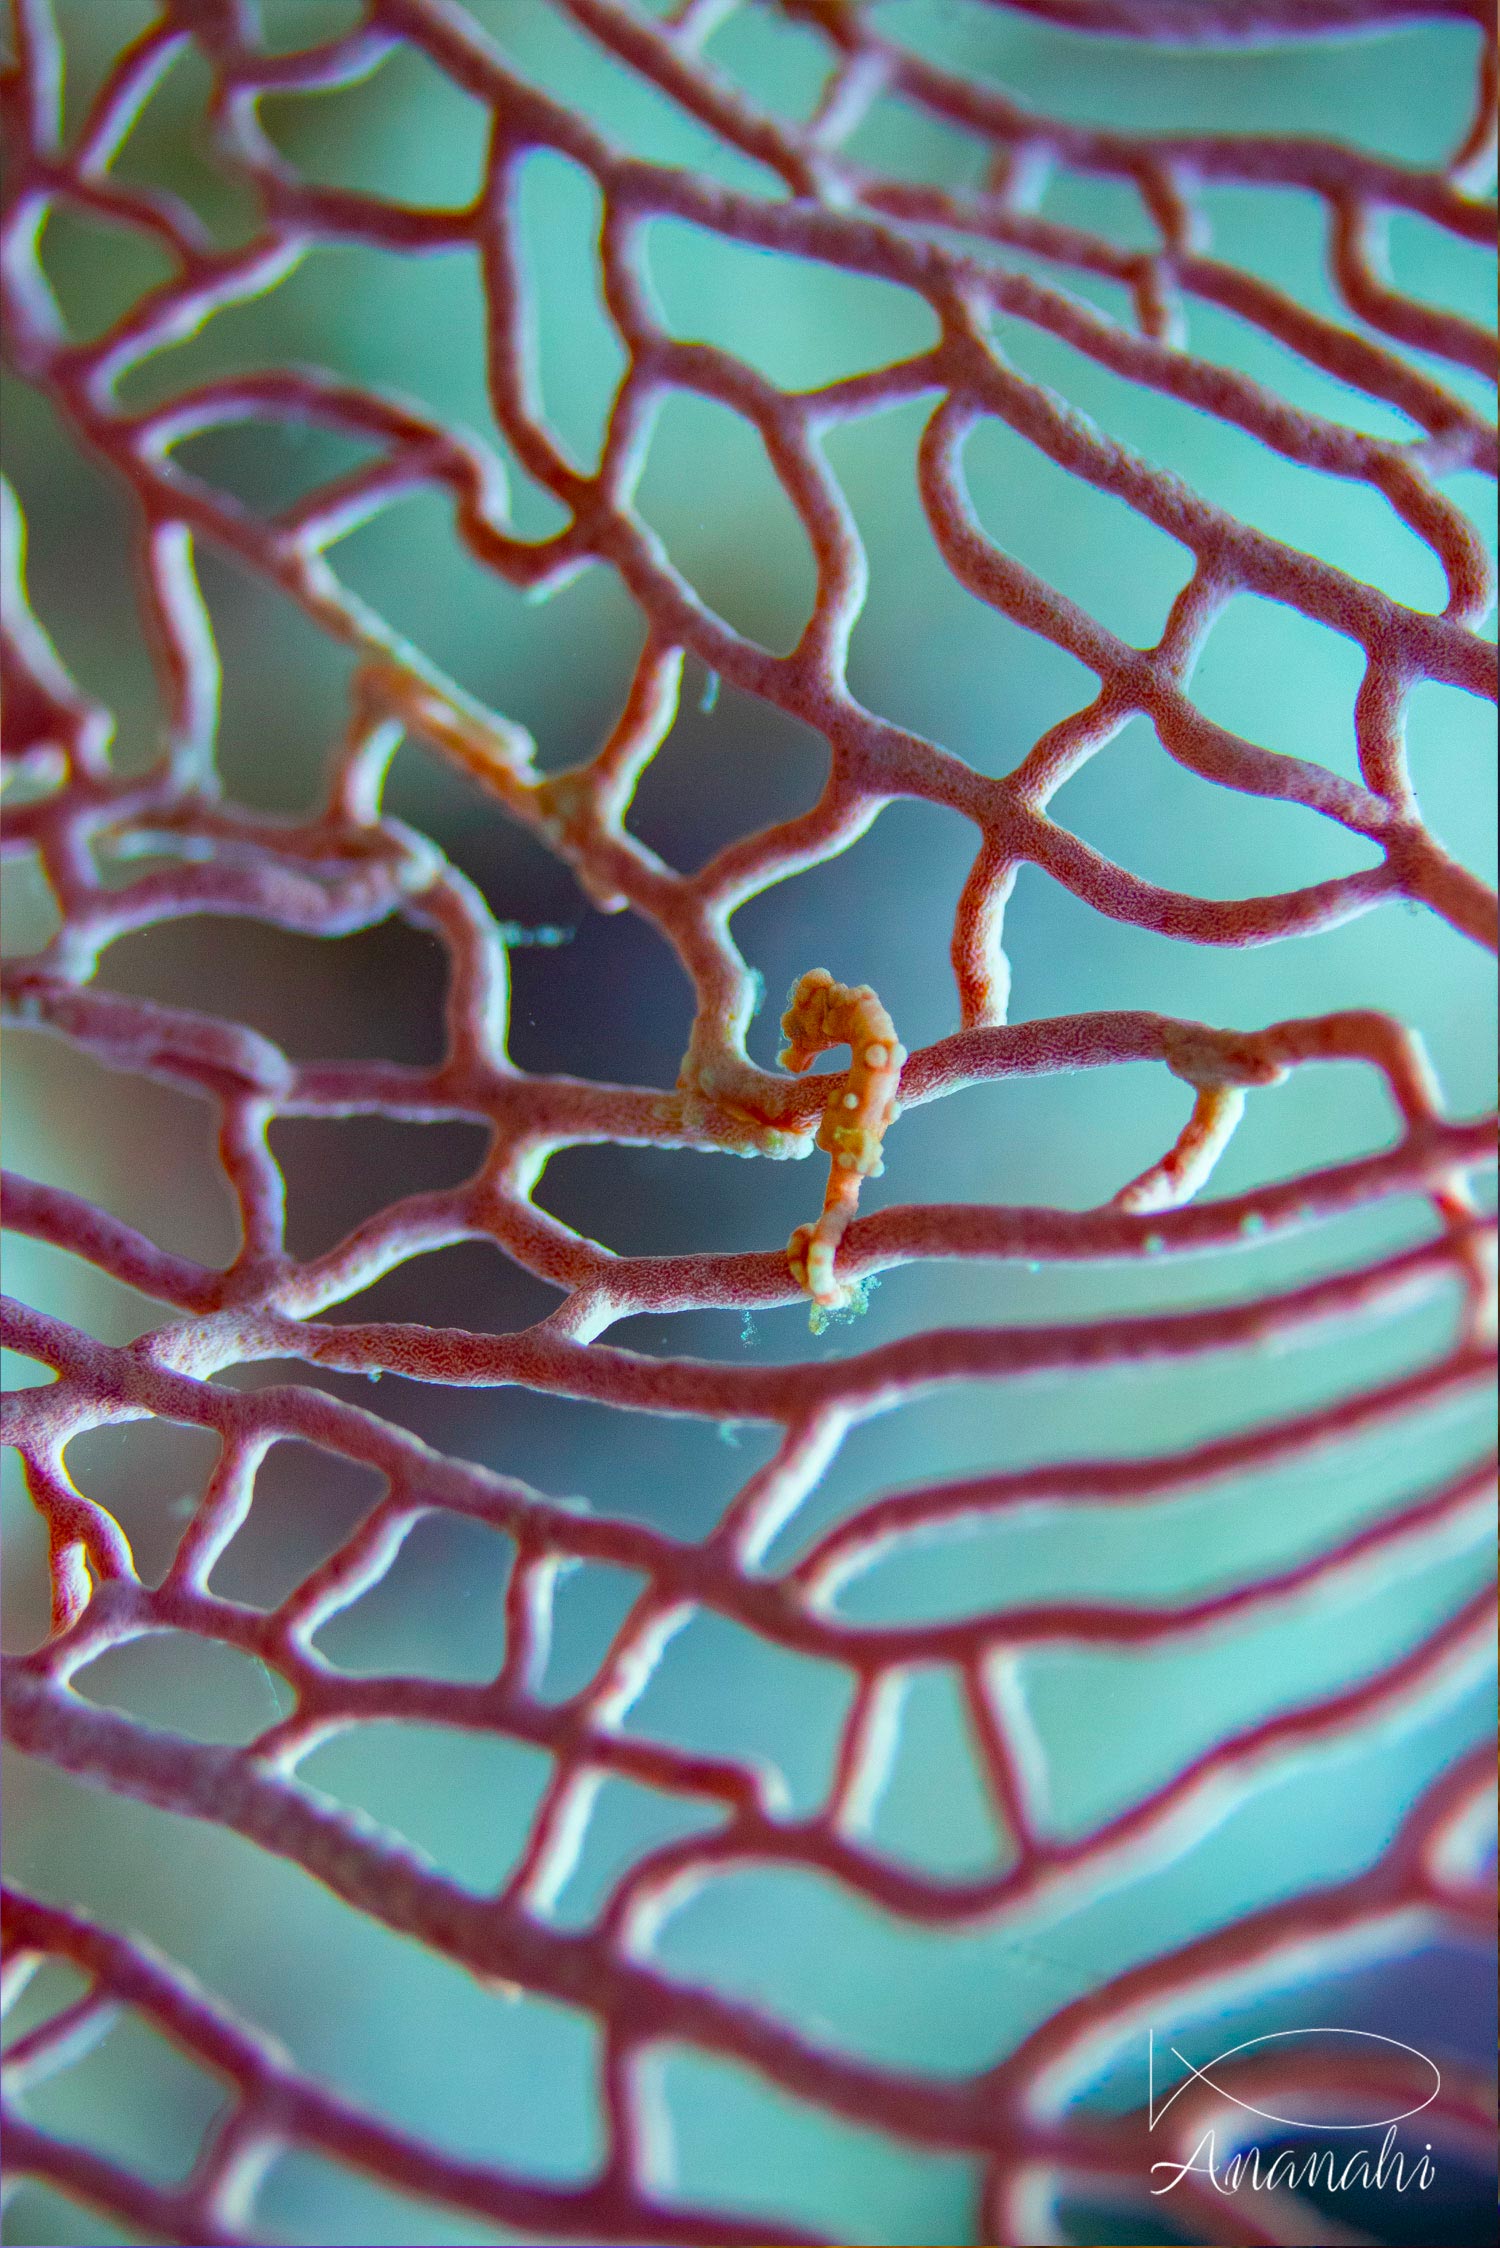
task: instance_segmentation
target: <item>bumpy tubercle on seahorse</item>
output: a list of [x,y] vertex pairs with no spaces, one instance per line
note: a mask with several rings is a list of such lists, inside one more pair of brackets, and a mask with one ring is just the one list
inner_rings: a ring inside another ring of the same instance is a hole
[[798,1226],[788,1242],[788,1259],[794,1278],[813,1300],[811,1324],[819,1332],[828,1312],[859,1302],[860,1290],[835,1278],[834,1264],[839,1242],[854,1215],[862,1179],[882,1174],[880,1151],[886,1129],[897,1112],[897,1089],[906,1051],[898,1041],[890,1015],[870,987],[840,985],[826,968],[806,972],[794,987],[781,1023],[786,1042],[779,1059],[792,1073],[804,1072],[825,1049],[847,1043],[852,1051],[849,1075],[828,1098],[815,1143],[832,1158],[823,1209],[815,1223]]

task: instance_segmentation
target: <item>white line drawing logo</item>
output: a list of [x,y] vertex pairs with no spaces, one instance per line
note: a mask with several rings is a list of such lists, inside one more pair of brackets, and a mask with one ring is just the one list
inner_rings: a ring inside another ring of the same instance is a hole
[[[1294,2128],[1352,2132],[1391,2127],[1429,2107],[1441,2090],[1441,2073],[1431,2058],[1404,2041],[1371,2031],[1327,2025],[1262,2034],[1227,2049],[1199,2068],[1193,2064],[1173,2045],[1166,2049],[1189,2073],[1158,2106],[1154,2089],[1154,2029],[1148,2033],[1148,2130],[1154,2131],[1156,2124],[1191,2083],[1203,2083],[1221,2098],[1269,2122]],[[1210,2072],[1226,2061],[1251,2049],[1298,2038],[1357,2039],[1411,2054],[1432,2073],[1432,2087],[1425,2097],[1398,2113],[1346,2122],[1331,2122],[1322,2117],[1300,2117],[1270,2111],[1244,2099],[1217,2082]]]

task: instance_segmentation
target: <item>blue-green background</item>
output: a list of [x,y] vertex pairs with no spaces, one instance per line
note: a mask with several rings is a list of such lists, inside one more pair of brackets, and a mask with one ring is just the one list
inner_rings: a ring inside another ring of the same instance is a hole
[[[908,1929],[795,1872],[714,1880],[666,1926],[662,1962],[874,2060],[946,2073],[976,2070],[1099,1978],[1255,1906],[1369,1863],[1426,1779],[1493,1722],[1489,1692],[1471,1687],[1290,1765],[1176,1860],[998,1931]],[[576,2179],[600,2154],[589,2018],[528,1998],[507,2002],[238,1840],[11,1762],[8,1849],[15,1879],[148,1936],[352,2092],[449,2147]],[[880,1563],[844,1596],[859,1618],[941,1616],[1038,1596],[1173,1597],[1284,1566],[1439,1478],[1483,1443],[1484,1400],[1317,1459],[1129,1511],[1043,1506]],[[1482,1524],[1186,1653],[1041,1653],[1024,1666],[1058,1828],[1083,1830],[1223,1732],[1350,1680],[1419,1639],[1488,1573]],[[1168,53],[1048,31],[982,5],[884,0],[883,26],[1058,113],[1124,125],[1335,132],[1424,165],[1457,140],[1469,106],[1473,31],[1451,23],[1297,51]],[[1322,936],[1249,951],[1189,947],[1102,919],[1029,868],[1008,913],[1014,1018],[1132,1005],[1243,1026],[1341,1005],[1379,1006],[1420,1027],[1457,1113],[1486,1106],[1493,1080],[1489,962],[1427,914],[1393,905]],[[932,1394],[856,1431],[773,1560],[883,1490],[988,1465],[1168,1449],[1374,1381],[1443,1350],[1456,1308],[1446,1299],[1277,1354]],[[850,659],[855,694],[995,774],[1093,690],[1082,666],[976,603],[946,575],[914,494],[922,401],[835,431],[827,447],[867,542],[872,586]],[[466,783],[410,745],[397,756],[388,807],[436,835],[507,921],[571,928],[568,945],[516,953],[513,1052],[523,1066],[669,1086],[691,1019],[688,983],[651,930],[592,911],[567,874]],[[433,495],[394,506],[335,552],[345,579],[472,690],[534,729],[547,768],[589,755],[618,707],[641,639],[634,605],[602,569],[535,606],[476,569]],[[483,393],[483,301],[472,257],[332,248],[126,383],[133,404],[228,368],[310,361],[407,392],[503,449]],[[1168,1269],[916,1265],[886,1276],[864,1321],[812,1342],[799,1309],[628,1321],[611,1340],[756,1364],[847,1352],[934,1324],[1047,1319],[1256,1293],[1420,1237],[1430,1221],[1416,1203],[1384,1206],[1295,1241]],[[675,2050],[661,2064],[681,2189],[877,2244],[972,2239],[974,2167],[828,2120],[732,2067]],[[208,919],[130,938],[106,955],[103,982],[247,1020],[303,1055],[436,1056],[442,961],[431,938],[394,925],[335,945]],[[868,1205],[965,1199],[1088,1207],[1154,1159],[1182,1122],[1183,1088],[1147,1065],[972,1089],[903,1117]],[[749,903],[733,931],[774,997],[814,961],[878,989],[911,1047],[956,1027],[947,939],[974,832],[946,811],[899,803],[848,854]],[[9,1036],[8,1162],[89,1193],[175,1250],[224,1262],[235,1240],[207,1107],[20,1031]],[[524,1393],[433,1390],[329,1382],[465,1457],[679,1534],[705,1531],[767,1446],[760,1431],[657,1420]],[[1424,608],[1442,606],[1437,564],[1368,488],[1321,478],[1009,321],[1013,360],[1227,508]],[[1174,766],[1139,719],[1059,793],[1053,816],[1142,876],[1216,897],[1298,886],[1369,862],[1365,845],[1300,808],[1221,792]],[[32,392],[7,385],[6,453],[30,520],[33,602],[81,680],[119,712],[122,762],[151,757],[159,718],[132,603],[126,506]],[[660,222],[650,230],[651,274],[675,332],[724,344],[787,387],[821,381],[923,346],[932,315],[895,291]],[[811,561],[752,431],[719,406],[679,395],[657,424],[639,502],[703,597],[773,648],[793,642],[811,601]],[[349,661],[276,594],[205,551],[200,569],[224,659],[222,770],[237,799],[272,810],[311,806],[344,711]],[[1153,640],[1190,565],[1185,549],[992,425],[968,449],[975,501],[991,535],[1127,637]],[[478,1888],[504,1877],[546,1773],[533,1751],[432,1729],[380,1725],[321,1748],[302,1776],[385,1820]],[[596,1147],[555,1158],[537,1200],[623,1252],[773,1247],[817,1202],[819,1168]],[[776,1763],[799,1809],[824,1791],[847,1682],[705,1616],[671,1644],[629,1727]],[[815,800],[827,749],[798,723],[726,689],[711,710],[690,661],[681,717],[638,793],[631,827],[676,866]],[[311,176],[425,203],[467,201],[480,177],[485,115],[423,62],[400,56],[362,88],[265,106],[274,137]],[[1358,650],[1285,609],[1243,596],[1217,622],[1193,684],[1199,707],[1257,741],[1352,773]],[[484,1678],[498,1661],[504,1541],[430,1517],[382,1584],[320,1636],[350,1667]],[[546,408],[579,459],[591,457],[622,360],[597,301],[591,182],[548,154],[528,160],[524,198]],[[1163,2027],[1204,2059],[1242,2033],[1333,2019],[1480,2056],[1493,2044],[1481,1963],[1432,1949]],[[219,2094],[145,2029],[129,2023],[31,2103],[37,2119],[163,2176],[182,2176]],[[289,1179],[292,1247],[311,1254],[399,1193],[462,1178],[482,1146],[476,1128],[289,1121],[272,1132]],[[768,192],[773,185],[535,0],[472,0],[516,64],[641,153]],[[937,1872],[982,1871],[997,1849],[948,1675],[916,1670],[875,1840]],[[348,1466],[280,1445],[215,1586],[269,1604],[348,1531],[374,1487]],[[1370,1072],[1316,1069],[1255,1098],[1214,1183],[1229,1192],[1387,1143],[1393,1124]],[[81,1691],[204,1739],[252,1738],[280,1702],[266,1672],[220,1649],[153,1639],[98,1663]],[[118,1512],[146,1573],[160,1573],[213,1455],[196,1432],[138,1424],[74,1443],[75,1480]],[[1455,690],[1424,685],[1411,701],[1411,759],[1427,822],[1465,862],[1492,876],[1493,713]],[[296,2155],[264,2187],[260,2220],[299,2243],[499,2237]],[[334,1314],[514,1328],[549,1309],[555,1293],[473,1244],[417,1260]],[[1291,191],[1213,187],[1200,195],[1218,250],[1332,312],[1319,208]],[[120,171],[186,192],[226,240],[252,220],[211,159],[202,63],[187,57],[149,107]],[[98,333],[162,268],[132,237],[65,217],[47,229],[44,261],[77,332]],[[183,458],[259,506],[274,505],[359,457],[327,438],[257,426],[185,447]],[[1383,435],[1407,426],[1224,313],[1192,305],[1190,344],[1320,412]],[[608,1781],[557,1917],[585,1923],[634,1854],[692,1822],[675,1800]],[[765,104],[807,114],[823,50],[807,29],[759,5],[732,16],[710,49]],[[150,1329],[163,1311],[57,1252],[12,1242],[6,1286],[116,1342]],[[584,1568],[561,1582],[548,1695],[582,1684],[638,1587],[623,1571]],[[883,100],[852,145],[899,175],[977,185],[980,145]],[[1400,216],[1391,255],[1402,286],[1483,318],[1491,285],[1481,252]],[[70,118],[149,9],[124,0],[65,5]],[[7,1484],[9,1644],[32,1645],[45,1624],[44,1544],[25,1500]],[[1059,171],[1041,209],[1133,242],[1150,236],[1132,190]],[[9,2242],[117,2241],[114,2225],[27,2186],[6,2215]],[[286,0],[264,12],[277,44],[308,44],[351,20],[347,6]],[[10,948],[36,944],[49,908],[24,866],[6,876]],[[1122,2104],[1144,2092],[1144,2049],[1121,2052],[1097,2096]],[[515,520],[537,534],[558,514],[512,463]],[[1099,2211],[1077,2213],[1079,2240],[1164,2239]],[[1482,2200],[1440,2237],[1490,2238]],[[1110,286],[1067,274],[1063,285],[1116,312]],[[73,1987],[46,1970],[23,2019]],[[774,1006],[751,1035],[760,1060],[775,1053]],[[1487,523],[1478,478],[1449,485]]]

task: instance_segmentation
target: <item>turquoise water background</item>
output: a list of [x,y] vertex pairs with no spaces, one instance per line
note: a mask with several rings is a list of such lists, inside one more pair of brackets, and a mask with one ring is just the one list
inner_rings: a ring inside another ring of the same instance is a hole
[[[868,2059],[953,2074],[981,2068],[1099,1979],[1247,1910],[1368,1864],[1427,1779],[1494,1723],[1491,1688],[1471,1682],[1290,1764],[1177,1855],[998,1929],[898,1926],[806,1874],[760,1869],[707,1883],[658,1939],[666,1970],[744,1997]],[[487,1990],[240,1841],[12,1759],[6,1856],[21,1883],[146,1935],[355,2095],[447,2146],[571,2180],[599,2159],[595,2028],[584,2014]],[[1325,1545],[1471,1457],[1491,1416],[1486,1402],[1445,1408],[1307,1463],[1120,1512],[1042,1504],[872,1567],[844,1596],[859,1619],[954,1615],[1046,1594],[1165,1599],[1267,1573]],[[1484,1522],[1465,1533],[1180,1651],[1040,1653],[1023,1666],[1055,1826],[1081,1832],[1223,1733],[1356,1678],[1415,1642],[1490,1574]],[[1490,963],[1430,915],[1393,904],[1322,935],[1247,951],[1185,946],[1098,916],[1027,868],[1007,916],[1013,1019],[1130,1006],[1244,1026],[1342,1006],[1378,1006],[1421,1028],[1455,1114],[1485,1108],[1494,1084]],[[1337,132],[1430,164],[1463,130],[1473,31],[1443,23],[1300,51],[1165,53],[1038,28],[979,5],[882,0],[885,28],[1063,114],[1122,125]],[[1445,1299],[1265,1354],[941,1392],[859,1428],[770,1557],[781,1561],[879,1492],[988,1466],[1170,1449],[1373,1382],[1442,1351],[1457,1307]],[[946,574],[915,497],[921,400],[834,432],[828,444],[872,565],[849,673],[859,699],[997,774],[1094,689],[1080,664],[979,605]],[[410,745],[398,755],[387,807],[435,835],[505,920],[573,933],[516,954],[512,1053],[525,1067],[670,1086],[691,1020],[690,986],[651,930],[592,910],[569,876],[465,782]],[[617,711],[641,641],[634,604],[601,569],[536,606],[477,570],[431,494],[392,507],[335,551],[344,578],[471,690],[534,729],[545,768],[589,755]],[[812,1341],[801,1309],[630,1320],[610,1340],[750,1364],[848,1353],[937,1324],[1040,1321],[1257,1294],[1424,1237],[1429,1214],[1407,1200],[1225,1259],[1032,1271],[1016,1264],[912,1265],[886,1275],[863,1322]],[[876,2244],[973,2239],[974,2167],[829,2120],[728,2065],[673,2050],[660,2066],[680,2188]],[[287,283],[131,377],[132,405],[230,368],[310,361],[407,392],[499,445],[483,391],[483,301],[472,257],[320,248]],[[772,996],[750,1043],[770,1063],[779,995],[810,964],[876,986],[911,1048],[957,1027],[947,943],[973,830],[934,806],[896,803],[849,853],[745,905],[733,932]],[[435,1056],[441,961],[430,938],[395,926],[333,944],[207,919],[128,938],[105,956],[103,983],[246,1020],[297,1055]],[[1147,1064],[973,1088],[902,1118],[864,1206],[963,1200],[1090,1207],[1155,1159],[1184,1120],[1183,1088]],[[705,1532],[768,1447],[756,1429],[657,1421],[551,1397],[328,1381],[446,1449],[679,1535]],[[177,1252],[223,1263],[236,1245],[207,1108],[21,1030],[9,1033],[8,1163],[91,1195]],[[1423,608],[1443,603],[1436,563],[1370,490],[1314,474],[1007,321],[1012,359],[1218,503]],[[1299,807],[1221,792],[1173,764],[1139,718],[1060,791],[1052,816],[1141,876],[1214,897],[1295,887],[1369,863],[1360,841]],[[120,492],[72,451],[49,405],[7,385],[7,467],[29,513],[33,603],[80,679],[119,712],[121,760],[146,762],[159,718],[130,594],[129,527]],[[774,649],[793,642],[811,602],[811,562],[752,432],[720,407],[675,397],[653,436],[639,506],[705,600]],[[722,344],[788,387],[829,379],[923,346],[932,316],[900,293],[656,223],[650,270],[675,331]],[[206,553],[200,566],[224,661],[222,765],[232,795],[272,811],[309,806],[341,723],[350,663],[277,594]],[[318,1749],[301,1776],[391,1825],[476,1888],[504,1878],[547,1772],[531,1750],[436,1729],[371,1725]],[[1151,642],[1190,566],[1186,550],[991,424],[968,453],[976,504],[990,535],[1128,638]],[[815,1208],[822,1168],[593,1146],[554,1158],[537,1201],[621,1252],[768,1248]],[[701,1616],[670,1645],[629,1729],[777,1764],[797,1809],[820,1800],[849,1686],[842,1677]],[[640,790],[631,827],[675,866],[814,801],[827,766],[819,738],[689,666],[682,715]],[[355,90],[265,106],[276,140],[312,176],[423,203],[466,201],[483,163],[484,113],[409,56]],[[1199,708],[1254,740],[1353,773],[1358,650],[1286,609],[1241,595],[1215,626],[1193,682]],[[351,1669],[485,1678],[496,1663],[506,1547],[476,1525],[427,1519],[383,1583],[319,1637]],[[622,358],[596,301],[593,186],[558,157],[529,159],[524,200],[548,414],[581,460],[595,447]],[[294,1121],[275,1127],[298,1252],[318,1252],[396,1194],[462,1178],[482,1144],[469,1127]],[[184,2174],[218,2093],[147,2031],[128,2023],[32,2103],[38,2120],[164,2177]],[[993,1866],[997,1847],[949,1675],[916,1670],[873,1840],[895,1857],[953,1875]],[[1345,2018],[1416,2039],[1443,2012],[1475,2054],[1492,2047],[1472,1961],[1437,1954],[1313,1977],[1171,2029],[1215,2052],[1239,2033]],[[516,64],[642,153],[758,189],[767,183],[534,0],[471,0]],[[205,1740],[250,1739],[287,1698],[264,1670],[222,1649],[155,1639],[120,1649],[80,1679],[83,1693]],[[1388,1144],[1393,1122],[1370,1072],[1314,1069],[1253,1100],[1211,1190],[1228,1193]],[[269,1605],[339,1540],[374,1494],[350,1467],[279,1445],[215,1587]],[[138,1423],[74,1442],[75,1481],[119,1513],[145,1574],[160,1573],[214,1454],[195,1432]],[[1412,699],[1412,766],[1427,823],[1457,856],[1493,877],[1494,716],[1456,690],[1424,685]],[[503,2238],[293,2154],[267,2180],[261,2220],[298,2242]],[[333,1315],[514,1328],[550,1309],[555,1293],[473,1244],[415,1260]],[[1334,315],[1318,208],[1291,191],[1211,187],[1200,195],[1218,249]],[[205,71],[189,57],[148,109],[124,171],[173,183],[228,233],[246,222],[204,139]],[[1383,435],[1406,425],[1222,312],[1190,307],[1190,344],[1309,407]],[[584,1924],[632,1857],[693,1820],[674,1800],[609,1780],[556,1915]],[[158,272],[120,233],[68,220],[47,233],[47,268],[79,333],[96,333]],[[162,1310],[52,1249],[11,1243],[6,1287],[116,1343],[161,1323]],[[195,442],[183,459],[262,507],[347,465],[348,449],[259,427]],[[814,93],[812,34],[768,10],[740,10],[711,45],[760,100],[804,113]],[[639,1587],[624,1571],[584,1567],[561,1583],[547,1695],[582,1684]],[[901,174],[973,185],[978,146],[882,101],[854,147]],[[1492,284],[1481,253],[1398,218],[1393,269],[1413,292],[1485,317]],[[31,1645],[46,1622],[44,1542],[17,1483],[6,1483],[8,1645]],[[78,100],[150,9],[78,0],[60,9]],[[1041,209],[1128,241],[1150,237],[1132,190],[1059,172]],[[108,2223],[29,2186],[7,2213],[9,2242],[121,2240]],[[23,871],[6,879],[11,949],[37,943],[49,906]],[[351,11],[302,0],[265,12],[287,44],[325,35]],[[1126,2051],[1089,2090],[1114,2106],[1142,2096],[1145,2051]],[[514,467],[516,521],[539,534],[556,512]],[[1110,287],[1071,273],[1063,285],[1113,312]],[[1078,2239],[1131,2237],[1096,2211]],[[69,1994],[49,1969],[34,2004]]]

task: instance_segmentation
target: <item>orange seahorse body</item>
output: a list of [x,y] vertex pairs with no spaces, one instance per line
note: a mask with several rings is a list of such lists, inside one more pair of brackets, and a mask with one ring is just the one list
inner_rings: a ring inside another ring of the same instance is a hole
[[833,1277],[838,1244],[856,1209],[862,1179],[881,1174],[880,1148],[885,1131],[897,1111],[896,1094],[906,1050],[897,1041],[891,1017],[870,986],[847,987],[837,983],[826,968],[807,971],[794,988],[781,1023],[786,1043],[779,1060],[793,1073],[803,1072],[825,1049],[847,1043],[851,1050],[851,1066],[845,1082],[829,1097],[815,1143],[832,1157],[823,1210],[815,1224],[798,1226],[787,1245],[792,1275],[813,1299],[815,1325],[818,1312],[843,1307],[856,1299],[857,1290]]

